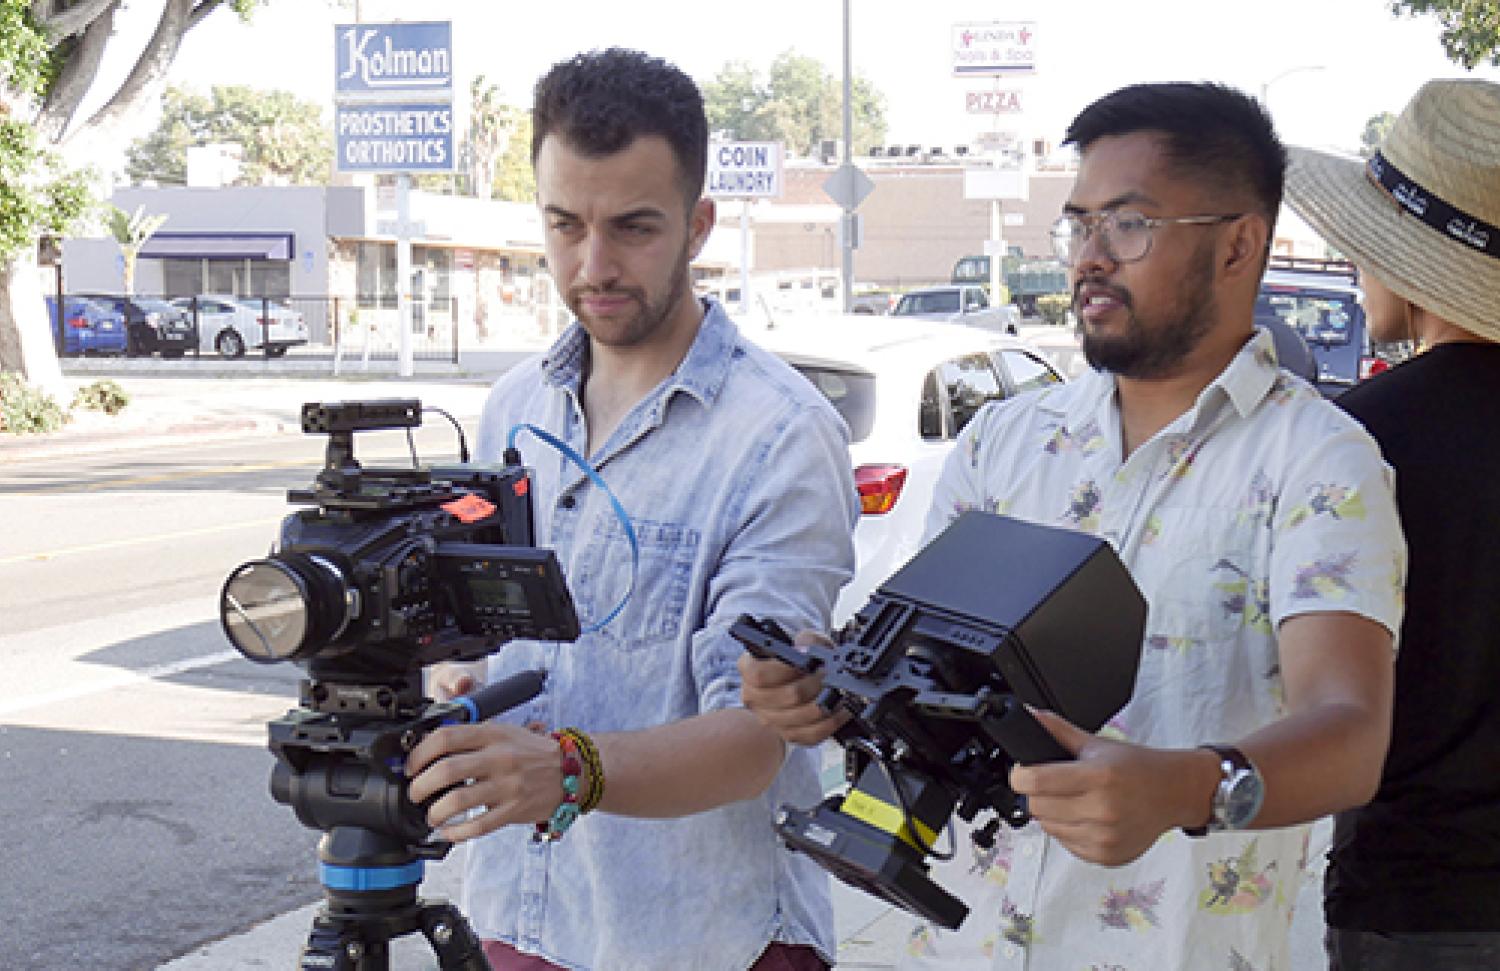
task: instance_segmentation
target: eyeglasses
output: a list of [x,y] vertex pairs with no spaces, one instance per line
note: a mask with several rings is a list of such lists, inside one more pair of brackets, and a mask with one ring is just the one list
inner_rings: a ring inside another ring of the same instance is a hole
[[1117,209],[1089,214],[1066,213],[1054,222],[1050,234],[1055,254],[1062,263],[1072,267],[1088,238],[1098,232],[1101,247],[1111,260],[1118,263],[1136,262],[1146,257],[1151,248],[1154,229],[1170,224],[1215,225],[1229,222],[1242,217],[1243,213],[1173,217],[1149,217],[1135,210]]

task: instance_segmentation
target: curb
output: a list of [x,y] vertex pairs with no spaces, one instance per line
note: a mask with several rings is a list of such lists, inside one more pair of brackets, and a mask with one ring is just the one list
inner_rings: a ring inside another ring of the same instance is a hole
[[178,444],[186,438],[199,441],[238,437],[254,434],[277,434],[301,430],[270,416],[193,421],[154,427],[136,419],[120,427],[83,431],[62,430],[37,435],[12,435],[0,432],[0,463],[53,457],[60,454],[89,455],[105,451],[132,450]]

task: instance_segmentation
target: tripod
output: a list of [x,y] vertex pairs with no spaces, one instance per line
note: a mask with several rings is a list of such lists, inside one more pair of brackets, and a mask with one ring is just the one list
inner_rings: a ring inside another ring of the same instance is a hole
[[422,877],[423,863],[403,841],[360,827],[338,827],[325,834],[319,845],[320,872],[325,890],[325,903],[316,916],[297,966],[304,971],[331,969],[338,971],[384,971],[389,968],[390,940],[420,930],[437,956],[440,968],[455,971],[491,971],[479,941],[463,914],[450,901],[418,899],[417,887]]
[[[325,902],[316,917],[298,964],[303,971],[385,971],[388,967],[391,939],[419,930],[431,945],[443,970],[491,971],[476,935],[458,908],[445,900],[422,900],[417,895],[425,860],[443,858],[452,844],[430,841],[425,807],[411,803],[400,767],[411,748],[427,733],[444,724],[484,721],[539,694],[546,676],[540,671],[527,671],[448,703],[427,703],[410,684],[374,685],[305,681],[302,686],[303,706],[268,724],[271,750],[278,756],[269,787],[275,801],[293,808],[304,825],[325,831],[317,849]],[[379,700],[379,714],[351,714],[351,709],[369,705],[371,698]]]

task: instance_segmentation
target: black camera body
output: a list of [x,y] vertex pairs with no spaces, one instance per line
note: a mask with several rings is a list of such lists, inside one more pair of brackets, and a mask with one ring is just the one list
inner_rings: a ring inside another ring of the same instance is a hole
[[303,431],[330,435],[324,467],[311,488],[290,490],[289,501],[313,507],[289,515],[283,522],[276,551],[268,558],[243,564],[227,579],[221,601],[222,624],[231,642],[253,661],[302,663],[316,682],[353,683],[400,678],[436,662],[478,660],[514,637],[572,641],[579,633],[577,617],[554,552],[534,547],[529,471],[517,461],[498,468],[468,466],[365,469],[353,457],[353,434],[366,430],[417,427],[421,421],[421,405],[415,399],[307,404],[302,407]]
[[982,512],[966,512],[880,587],[832,646],[798,647],[774,622],[743,616],[730,631],[751,653],[822,673],[821,707],[849,716],[834,738],[845,748],[847,789],[809,810],[783,806],[776,826],[785,844],[812,857],[841,880],[947,927],[959,927],[968,908],[929,879],[927,861],[952,814],[971,821],[983,810],[995,815],[975,836],[976,841],[992,840],[1000,820],[1017,827],[1029,820],[1024,801],[1008,787],[1010,766],[1071,758],[1026,708],[1050,709],[1090,732],[1099,729],[1131,698],[1139,658],[1147,604],[1108,543],[1096,537]]

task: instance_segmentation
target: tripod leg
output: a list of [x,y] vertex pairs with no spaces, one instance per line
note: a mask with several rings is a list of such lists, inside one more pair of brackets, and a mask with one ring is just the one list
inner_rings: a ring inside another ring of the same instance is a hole
[[439,967],[445,971],[491,971],[491,967],[483,952],[479,939],[464,916],[455,905],[446,901],[423,902],[420,913],[421,930],[431,945],[439,961]]
[[386,971],[389,967],[389,941],[383,938],[373,940],[362,934],[360,926],[354,923],[343,923],[333,919],[325,908],[316,917],[307,941],[299,955],[298,971]]

